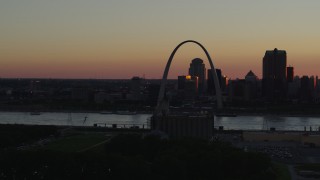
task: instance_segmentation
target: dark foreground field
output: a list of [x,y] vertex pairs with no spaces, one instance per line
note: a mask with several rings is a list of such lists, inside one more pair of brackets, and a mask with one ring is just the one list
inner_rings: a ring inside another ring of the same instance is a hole
[[[17,126],[11,127],[1,128],[2,139],[9,136],[11,132],[21,134],[18,136],[11,136],[10,142],[1,147],[0,164],[0,179],[30,179],[34,180],[41,179],[188,179],[286,179],[281,166],[275,164],[265,155],[258,153],[245,152],[242,150],[231,147],[230,145],[222,142],[212,142],[196,139],[169,140],[156,136],[139,133],[115,134],[103,132],[92,132],[69,130],[67,132],[55,127],[45,127],[49,129],[44,132],[37,126],[33,127]],[[19,137],[24,133],[29,134],[25,138]],[[21,149],[21,143],[24,143],[25,148]],[[30,132],[25,129],[34,129]],[[22,138],[27,142],[22,142]],[[40,141],[46,143],[37,143]]]

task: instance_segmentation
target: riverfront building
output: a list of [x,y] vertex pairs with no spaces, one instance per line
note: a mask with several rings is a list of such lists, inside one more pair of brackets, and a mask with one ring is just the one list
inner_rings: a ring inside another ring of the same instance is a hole
[[174,139],[186,137],[192,137],[196,138],[209,139],[212,137],[213,129],[213,117],[211,117],[207,115],[169,115],[165,116],[157,116],[152,117],[152,124],[151,122],[152,129],[166,133],[169,137]]

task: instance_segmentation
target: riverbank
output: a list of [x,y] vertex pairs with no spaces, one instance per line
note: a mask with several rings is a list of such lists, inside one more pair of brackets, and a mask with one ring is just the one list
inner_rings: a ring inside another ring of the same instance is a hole
[[311,114],[297,113],[266,113],[250,112],[239,112],[235,114],[238,116],[266,116],[275,117],[273,116],[282,117],[320,117],[320,113]]
[[[105,114],[106,111],[90,110],[53,110],[55,109],[51,110],[46,109],[44,110],[36,110],[38,111],[22,109],[12,110],[8,110],[0,109],[0,112],[22,112],[26,113],[31,112],[37,112],[54,113],[98,113]],[[137,115],[138,114],[151,114],[154,112],[152,111],[135,111]],[[109,114],[117,114],[117,111],[113,111]]]
[[[243,110],[245,111],[222,111],[228,114],[232,114],[236,116],[268,116],[287,117],[320,117],[320,111],[318,112],[307,113],[299,112],[263,112],[249,111]],[[54,110],[56,109],[48,110],[49,109],[34,111],[30,111],[25,109],[21,109],[9,110],[0,109],[0,112],[17,112],[30,113],[34,112],[47,113],[89,113],[108,114],[115,114],[113,115],[120,114],[116,112],[118,111],[108,111],[88,110]],[[153,114],[154,110],[150,111],[127,111],[129,112],[133,112],[137,114]],[[104,112],[109,112],[107,113]]]

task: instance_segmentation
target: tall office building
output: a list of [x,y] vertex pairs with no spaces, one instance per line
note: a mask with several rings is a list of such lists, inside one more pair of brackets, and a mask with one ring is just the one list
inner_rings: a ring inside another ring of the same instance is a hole
[[287,67],[287,82],[290,83],[288,82],[293,82],[294,74],[294,68],[290,66],[291,67]]
[[205,65],[201,59],[199,58],[194,58],[190,64],[189,73],[189,75],[193,76],[197,76],[199,78],[198,81],[198,89],[199,94],[203,94],[205,92],[206,86],[206,70]]
[[282,50],[278,50],[276,47],[274,50],[267,50],[263,59],[263,79],[278,79],[285,80],[286,78],[286,64],[287,60],[286,51]]
[[286,51],[275,48],[274,50],[267,50],[263,58],[263,78],[262,82],[263,88],[262,87],[263,92],[263,96],[271,100],[280,100],[285,98],[286,96],[287,88],[286,69],[287,55]]

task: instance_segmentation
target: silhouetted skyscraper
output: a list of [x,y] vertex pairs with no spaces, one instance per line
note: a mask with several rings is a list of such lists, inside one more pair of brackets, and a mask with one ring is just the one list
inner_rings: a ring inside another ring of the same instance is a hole
[[286,78],[286,64],[287,60],[286,51],[282,50],[278,50],[276,47],[273,51],[271,50],[266,51],[265,55],[263,59],[263,79],[269,78],[274,79],[278,79],[285,80]]
[[294,68],[292,67],[287,67],[287,82],[293,82],[294,74]]
[[263,96],[268,98],[270,99],[277,100],[284,99],[286,96],[287,88],[286,81],[286,66],[287,58],[286,51],[275,48],[274,50],[267,50],[263,58],[263,73],[262,88]]
[[190,64],[189,73],[189,75],[193,76],[197,76],[199,78],[198,81],[199,89],[198,89],[200,94],[204,93],[206,88],[206,70],[205,65],[201,59],[199,58],[194,58]]

